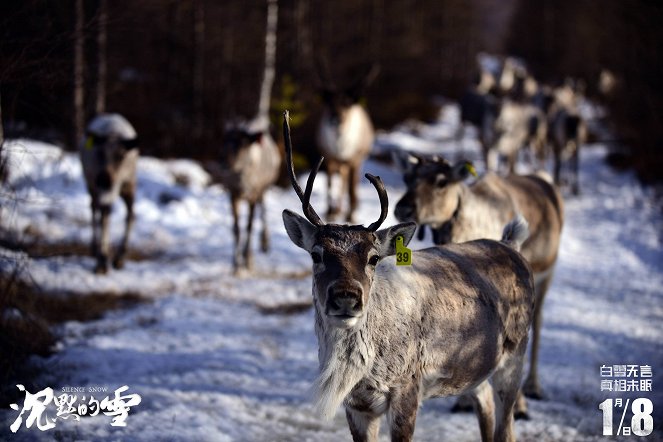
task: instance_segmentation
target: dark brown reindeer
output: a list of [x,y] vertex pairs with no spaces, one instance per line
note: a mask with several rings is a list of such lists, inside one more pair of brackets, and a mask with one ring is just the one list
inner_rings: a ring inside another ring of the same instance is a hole
[[[328,192],[328,217],[333,218],[340,215],[343,195],[347,192],[349,203],[346,220],[351,221],[358,204],[357,189],[360,174],[363,163],[371,151],[374,138],[374,130],[370,117],[359,101],[366,89],[378,73],[379,68],[374,64],[356,83],[344,90],[337,88],[327,75],[319,75],[323,80],[322,96],[324,104],[323,114],[318,127],[317,137],[320,153],[327,159],[326,163]],[[340,197],[335,199],[332,194],[332,178],[339,174],[342,185]],[[320,67],[320,61],[318,68],[319,72],[325,72]]]
[[579,155],[581,146],[587,141],[587,128],[578,108],[578,102],[582,87],[578,87],[574,81],[569,80],[562,86],[554,89],[552,103],[548,112],[549,126],[549,138],[554,159],[553,172],[554,180],[557,185],[562,185],[562,165],[568,162],[569,172],[569,182],[573,196],[579,194]]
[[380,218],[368,226],[324,224],[309,202],[314,180],[321,163],[313,170],[303,192],[297,182],[292,162],[292,150],[286,113],[284,123],[288,168],[293,186],[301,201],[305,218],[289,210],[282,211],[287,233],[294,244],[311,254],[313,265],[313,291],[315,315],[315,331],[318,339],[320,371],[315,386],[316,409],[326,418],[333,416],[341,402],[345,405],[347,421],[354,441],[377,441],[381,415],[389,416],[391,440],[412,441],[418,407],[425,398],[466,393],[473,396],[483,441],[514,441],[513,408],[519,388],[534,299],[532,275],[528,264],[517,251],[527,236],[527,226],[521,218],[507,225],[501,241],[483,240],[413,251],[411,266],[395,266],[395,239],[402,236],[404,245],[412,238],[416,225],[410,222],[378,230],[388,214],[388,196],[380,178],[365,174],[378,192],[381,208]]
[[135,129],[124,117],[118,114],[100,114],[89,123],[86,129],[86,135],[79,147],[84,176],[91,198],[92,220],[92,233],[91,250],[97,261],[94,271],[99,274],[107,273],[110,259],[109,219],[113,203],[117,200],[118,196],[122,198],[126,206],[126,217],[124,234],[118,250],[113,259],[112,266],[119,269],[123,267],[129,236],[134,220],[133,206],[136,187],[136,165],[139,154],[138,147],[138,140]]
[[[469,187],[463,182],[469,175],[468,162],[461,161],[453,166],[441,158],[430,158],[406,153],[401,162],[407,190],[396,206],[395,215],[399,221],[415,221],[421,225],[429,225],[433,231],[433,239],[436,244],[458,243],[483,238],[500,239],[502,225],[520,213],[529,223],[530,237],[523,243],[522,253],[531,265],[534,276],[536,299],[533,321],[533,334],[529,373],[523,387],[523,392],[530,397],[541,398],[542,393],[538,377],[538,358],[543,302],[552,279],[558,252],[564,216],[562,197],[547,175],[510,176],[503,178],[489,172]],[[520,416],[526,416],[526,405],[524,399],[518,401],[516,413]]]

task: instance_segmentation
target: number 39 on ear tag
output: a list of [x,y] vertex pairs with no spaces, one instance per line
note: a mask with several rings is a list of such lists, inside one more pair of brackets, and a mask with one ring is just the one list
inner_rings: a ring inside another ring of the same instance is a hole
[[400,235],[396,237],[396,262],[398,266],[412,265],[412,254],[411,250],[404,245],[404,237]]

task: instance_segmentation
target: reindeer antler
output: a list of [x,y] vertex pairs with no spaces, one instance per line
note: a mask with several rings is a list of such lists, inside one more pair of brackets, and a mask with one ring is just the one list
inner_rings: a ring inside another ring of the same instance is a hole
[[314,181],[318,171],[324,160],[324,156],[320,159],[317,165],[311,172],[307,180],[305,192],[303,192],[297,180],[294,170],[292,148],[292,144],[290,135],[289,118],[289,112],[286,110],[283,115],[283,128],[287,160],[287,167],[292,185],[302,204],[303,213],[310,222],[317,226],[322,226],[324,223],[312,207],[310,203],[310,198]]
[[386,218],[388,214],[388,198],[386,190],[382,181],[380,177],[376,176],[366,173],[365,176],[373,185],[375,187],[378,194],[381,206],[381,213],[379,219],[373,223],[368,226],[368,230],[375,231],[379,228]]

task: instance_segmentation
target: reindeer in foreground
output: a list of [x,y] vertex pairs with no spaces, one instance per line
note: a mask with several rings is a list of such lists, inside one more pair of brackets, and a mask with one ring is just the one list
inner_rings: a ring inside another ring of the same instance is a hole
[[417,225],[410,222],[379,230],[388,213],[388,196],[380,178],[365,174],[377,191],[381,205],[380,219],[368,226],[324,224],[309,202],[313,183],[321,163],[311,172],[304,192],[297,182],[292,162],[292,150],[286,113],[284,123],[288,168],[292,184],[302,203],[304,218],[288,210],[282,211],[285,228],[294,244],[310,253],[313,263],[313,291],[315,315],[315,329],[319,344],[320,373],[315,385],[317,410],[326,418],[332,417],[342,402],[354,441],[377,441],[380,417],[388,413],[392,440],[411,441],[421,399],[468,393],[474,398],[483,441],[515,441],[512,409],[518,393],[534,300],[532,275],[528,264],[517,251],[527,236],[527,226],[521,218],[507,225],[501,241],[484,240],[414,251],[411,266],[395,267],[395,241],[399,236],[407,245]]
[[[533,320],[533,334],[529,374],[523,387],[523,392],[530,397],[541,398],[542,394],[538,378],[538,358],[543,302],[552,279],[558,252],[563,222],[563,201],[556,187],[550,183],[550,177],[543,175],[511,176],[502,178],[490,172],[469,187],[462,182],[470,175],[469,163],[462,161],[453,166],[441,158],[432,159],[409,154],[402,162],[407,192],[396,205],[395,216],[400,221],[412,221],[432,227],[434,243],[438,244],[457,243],[484,238],[500,239],[502,226],[519,213],[529,222],[530,237],[523,244],[522,253],[532,267],[536,296]],[[527,417],[525,399],[518,401],[516,412],[518,416]]]
[[340,175],[342,185],[341,198],[347,191],[349,204],[346,220],[351,221],[358,204],[357,188],[362,165],[372,149],[374,138],[374,129],[368,114],[359,101],[362,95],[378,73],[378,68],[375,64],[360,80],[346,90],[340,91],[330,80],[326,79],[322,93],[324,108],[317,135],[319,149],[322,155],[327,158],[328,210],[327,216],[331,218],[338,216],[341,210],[342,198],[336,199],[332,196],[332,177],[336,174]]
[[118,114],[100,114],[87,125],[85,139],[81,141],[79,149],[85,179],[91,198],[92,220],[92,235],[91,250],[97,261],[94,271],[98,274],[103,274],[108,272],[110,248],[109,219],[113,204],[120,195],[126,206],[126,217],[124,234],[118,250],[113,259],[113,267],[118,269],[123,267],[129,236],[134,220],[133,206],[136,186],[136,165],[139,154],[137,137],[135,129],[124,117]]

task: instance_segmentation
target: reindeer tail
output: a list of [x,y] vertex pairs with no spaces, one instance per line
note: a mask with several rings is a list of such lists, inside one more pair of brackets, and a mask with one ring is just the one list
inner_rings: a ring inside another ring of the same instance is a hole
[[522,215],[518,214],[517,217],[506,225],[503,231],[501,242],[518,251],[520,251],[522,245],[529,236],[528,223]]

